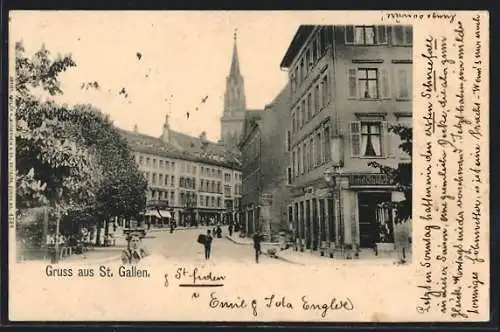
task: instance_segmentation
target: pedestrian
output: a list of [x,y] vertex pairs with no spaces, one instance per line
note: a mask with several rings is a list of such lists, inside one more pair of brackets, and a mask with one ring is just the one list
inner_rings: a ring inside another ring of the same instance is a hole
[[216,228],[216,234],[217,238],[221,238],[222,236],[222,230],[220,226],[218,225]]
[[259,232],[255,232],[253,238],[255,253],[256,264],[257,263],[259,263],[259,256],[261,252],[261,243],[262,237],[260,233]]
[[230,236],[232,236],[233,230],[233,225],[231,222],[228,227],[229,235]]
[[205,258],[206,260],[210,259],[211,247],[213,238],[211,235],[211,231],[209,230],[207,230],[207,235],[205,238],[204,246],[205,250]]
[[174,231],[174,222],[173,218],[170,222],[170,233],[173,233]]
[[127,249],[123,250],[121,259],[123,264],[136,264],[143,258],[149,255],[148,253],[142,246],[141,240],[139,234],[134,233],[127,236]]

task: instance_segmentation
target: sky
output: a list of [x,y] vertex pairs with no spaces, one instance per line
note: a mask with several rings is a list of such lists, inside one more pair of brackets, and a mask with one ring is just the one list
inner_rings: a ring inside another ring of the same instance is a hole
[[[17,41],[22,40],[28,55],[33,54],[43,43],[53,56],[70,53],[78,66],[61,75],[63,95],[56,100],[71,105],[83,103],[90,103],[109,115],[118,127],[131,130],[137,125],[139,132],[154,136],[160,136],[166,113],[170,113],[169,122],[171,129],[196,136],[205,130],[209,139],[216,141],[220,138],[220,119],[222,115],[226,76],[229,71],[233,47],[233,34],[237,28],[237,44],[241,70],[244,77],[247,105],[248,109],[261,109],[277,95],[286,83],[287,73],[281,70],[279,65],[299,25],[304,20],[297,12],[183,12],[179,11],[141,12],[80,12],[47,11],[43,12],[11,12],[11,39]],[[101,86],[100,90],[81,88],[81,83],[95,81]],[[118,93],[123,87],[127,91],[128,97]],[[202,104],[201,98],[208,95],[206,103]],[[137,52],[141,53],[141,60],[137,56]],[[190,112],[189,120],[185,112]]]

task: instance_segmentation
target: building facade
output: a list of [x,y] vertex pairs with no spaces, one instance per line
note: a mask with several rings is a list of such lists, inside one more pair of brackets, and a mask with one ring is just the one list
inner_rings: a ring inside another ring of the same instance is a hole
[[368,165],[372,160],[395,168],[400,163],[411,163],[410,157],[399,148],[399,138],[388,130],[390,125],[399,123],[411,127],[412,113],[412,27],[399,26],[300,26],[282,60],[281,67],[288,70],[291,90],[290,105],[290,124],[287,132],[290,137],[290,155],[289,170],[291,177],[292,198],[289,207],[289,218],[304,246],[312,251],[332,254],[339,248],[353,248],[356,253],[365,248],[375,248],[394,243],[394,226],[385,213],[380,213],[379,203],[402,200],[401,193],[375,168]]
[[247,112],[242,138],[239,145],[242,155],[242,167],[243,185],[242,208],[247,235],[251,235],[254,231],[259,230],[272,239],[280,231],[289,229],[289,223],[287,217],[288,191],[288,174],[287,169],[289,157],[289,151],[283,143],[287,140],[287,131],[277,130],[285,123],[289,123],[290,114],[289,109],[290,90],[287,84],[274,100],[266,106],[264,111],[252,112]]
[[241,179],[240,162],[238,157],[230,153],[221,145],[208,141],[204,132],[198,137],[193,137],[170,129],[167,116],[164,123],[162,135],[158,138],[138,133],[137,126],[134,131],[119,130],[134,153],[139,169],[148,181],[147,198],[148,209],[145,213],[146,222],[156,225],[173,218],[179,225],[203,224],[213,222],[236,222],[240,220],[238,211],[241,197]]

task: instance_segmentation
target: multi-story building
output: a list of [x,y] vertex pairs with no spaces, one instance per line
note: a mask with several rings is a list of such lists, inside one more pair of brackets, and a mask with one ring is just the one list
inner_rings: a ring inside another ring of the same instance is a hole
[[[218,222],[239,221],[238,209],[241,196],[240,192],[241,182],[240,162],[237,156],[230,153],[221,145],[208,141],[204,132],[198,137],[193,137],[170,129],[167,115],[160,138],[138,133],[136,126],[133,132],[120,130],[133,151],[138,165],[148,182],[147,197],[148,210],[144,213],[147,221],[156,224],[166,218],[172,218],[181,224],[205,223],[212,221]],[[230,188],[226,193],[225,188]]]
[[224,97],[224,107],[223,114],[221,118],[221,130],[220,141],[228,150],[237,150],[237,146],[242,134],[244,119],[245,121],[245,113],[253,110],[246,110],[246,101],[244,85],[244,79],[241,73],[236,40],[236,34],[235,32],[233,51],[229,74],[226,78],[226,89]]
[[292,196],[289,211],[297,233],[306,248],[331,255],[339,248],[352,247],[358,253],[359,248],[375,248],[377,243],[394,242],[393,223],[381,214],[378,208],[381,202],[401,200],[401,195],[376,168],[368,166],[372,160],[394,168],[400,163],[411,162],[410,157],[399,149],[399,137],[388,131],[388,126],[397,122],[411,127],[412,111],[412,28],[405,26],[389,26],[357,25],[353,26],[300,26],[282,60],[281,67],[288,70],[291,89],[290,105],[291,119],[289,127],[291,157],[290,164]]
[[266,106],[264,111],[256,112],[247,112],[245,122],[243,134],[239,146],[242,153],[242,164],[243,188],[242,205],[243,221],[248,236],[256,230],[260,230],[266,235],[271,237],[281,231],[289,228],[287,217],[288,191],[288,174],[287,169],[289,157],[288,145],[283,144],[287,139],[287,132],[279,129],[285,123],[289,123],[290,114],[289,109],[289,100],[290,90],[288,84],[270,104]]

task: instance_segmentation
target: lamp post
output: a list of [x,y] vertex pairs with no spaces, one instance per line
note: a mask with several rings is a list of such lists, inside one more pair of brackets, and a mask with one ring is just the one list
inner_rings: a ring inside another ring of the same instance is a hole
[[338,238],[339,236],[340,245],[344,246],[344,230],[343,217],[341,209],[342,208],[341,199],[341,189],[340,184],[336,177],[340,175],[339,166],[335,166],[331,169],[325,170],[324,175],[325,180],[333,191],[334,197],[334,204],[336,200],[338,202],[337,207],[337,211],[339,223],[339,231]]

